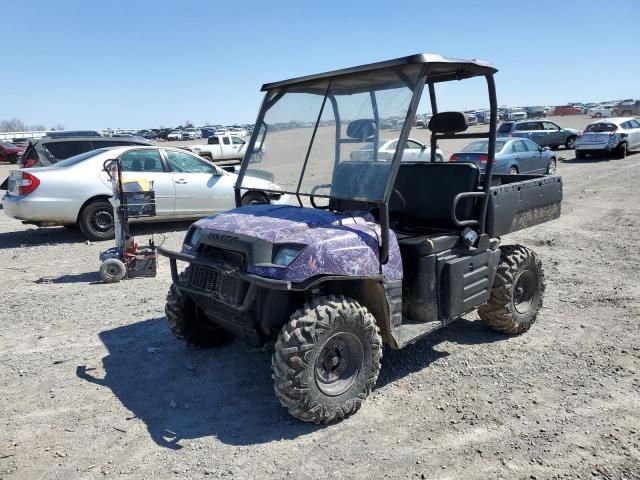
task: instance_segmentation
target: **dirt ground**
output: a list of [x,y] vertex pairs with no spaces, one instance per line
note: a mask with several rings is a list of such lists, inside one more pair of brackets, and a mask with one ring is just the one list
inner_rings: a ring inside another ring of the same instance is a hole
[[[27,227],[0,212],[0,479],[144,478],[449,479],[546,479],[565,478],[640,479],[640,189],[640,152],[621,160],[598,159],[576,160],[572,151],[561,150],[558,171],[564,177],[565,197],[561,219],[503,238],[503,244],[520,243],[535,249],[543,260],[548,288],[538,323],[523,336],[509,337],[487,330],[472,314],[403,351],[384,350],[383,368],[375,390],[358,414],[341,423],[325,427],[303,424],[288,416],[274,395],[270,377],[270,352],[237,342],[218,350],[191,350],[171,336],[162,309],[171,278],[167,260],[161,259],[158,277],[106,285],[98,282],[98,253],[111,242],[86,244],[76,230]],[[189,223],[134,227],[139,236],[153,235],[167,246],[178,248]],[[584,126],[589,120],[582,116],[557,119],[564,126]],[[2,179],[11,168],[0,164]]]

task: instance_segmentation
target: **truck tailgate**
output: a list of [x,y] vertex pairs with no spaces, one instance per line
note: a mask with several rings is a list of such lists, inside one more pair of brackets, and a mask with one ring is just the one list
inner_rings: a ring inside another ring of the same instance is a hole
[[[544,176],[540,175],[534,178],[530,175],[504,175],[503,184],[499,186],[491,187],[487,213],[486,231],[490,236],[495,237],[526,228],[559,218],[561,210],[561,203],[563,195],[563,188],[562,179],[559,175]],[[522,180],[518,180],[518,177],[526,177]]]

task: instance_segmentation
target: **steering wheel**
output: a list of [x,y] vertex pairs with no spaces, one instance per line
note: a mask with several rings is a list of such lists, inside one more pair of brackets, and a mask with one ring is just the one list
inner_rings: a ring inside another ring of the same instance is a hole
[[397,196],[401,204],[401,208],[398,210],[403,210],[406,208],[407,204],[405,199],[401,192],[396,188],[394,187],[392,191],[392,194],[391,199],[395,193],[396,197]]
[[310,202],[313,207],[319,209],[328,209],[330,205],[324,206],[317,206],[315,202],[314,196],[316,191],[323,188],[330,188],[332,184],[321,184],[313,187],[310,193]]

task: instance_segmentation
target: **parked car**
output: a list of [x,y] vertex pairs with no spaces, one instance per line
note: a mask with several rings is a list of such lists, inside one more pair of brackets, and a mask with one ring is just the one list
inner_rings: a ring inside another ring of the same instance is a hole
[[25,147],[16,146],[16,145],[10,142],[0,142],[0,162],[6,162],[16,164],[25,151]]
[[161,128],[157,130],[158,139],[167,140],[168,135],[171,133],[172,133],[173,130],[168,128]]
[[158,133],[152,130],[140,130],[135,133],[135,137],[136,136],[149,140],[154,140],[158,138]]
[[[188,148],[193,152],[212,161],[236,159],[240,160],[244,157],[248,143],[246,140],[236,135],[230,134],[219,135],[215,134],[207,139],[207,145],[193,145]],[[258,146],[261,144],[257,142]]]
[[33,138],[21,137],[17,137],[12,139],[10,143],[18,147],[22,147],[26,148],[31,143],[36,141],[37,140]]
[[478,124],[478,120],[477,116],[473,113],[469,113],[465,115],[468,117],[467,118],[467,122],[469,126],[476,125]]
[[101,137],[100,133],[96,131],[92,130],[76,130],[72,131],[62,130],[60,131],[52,131],[46,133],[46,137],[51,138],[58,138],[81,137]]
[[526,107],[525,110],[527,112],[527,116],[529,119],[544,118],[545,118],[547,114],[545,108],[543,107]]
[[568,105],[564,106],[556,106],[552,114],[557,116],[572,115],[582,114],[583,113],[582,109],[571,105]]
[[[419,142],[413,139],[408,139],[402,157],[402,161],[412,162],[413,161],[430,161],[430,147]],[[378,161],[391,161],[396,149],[398,138],[384,141],[379,148]],[[350,160],[354,161],[356,160],[360,161],[373,160],[372,147],[368,145],[360,149],[354,151],[350,153]],[[436,154],[436,162],[444,162],[444,153],[437,147]]]
[[229,127],[228,129],[231,135],[234,135],[242,137],[247,137],[249,134],[247,129],[246,128],[238,127]]
[[44,137],[42,139],[34,140],[25,151],[19,162],[20,168],[42,167],[54,164],[60,161],[76,155],[100,148],[115,146],[144,145],[149,145],[148,141],[137,137],[121,138],[91,137],[52,138]]
[[191,140],[198,139],[202,138],[202,134],[200,130],[201,129],[193,128],[186,128],[183,132],[183,140]]
[[[12,171],[9,178],[9,188],[2,201],[5,213],[9,216],[37,226],[62,225],[77,225],[87,238],[93,240],[102,240],[114,237],[113,207],[108,200],[112,193],[110,179],[102,167],[106,160],[116,158],[121,160],[124,172],[124,180],[145,178],[154,184],[156,216],[151,217],[131,218],[131,222],[142,221],[162,221],[199,218],[235,207],[234,190],[237,176],[221,169],[196,155],[180,149],[145,146],[99,149],[77,155],[48,168],[32,168]],[[288,203],[288,197],[275,192],[263,193],[260,189],[279,190],[278,186],[262,179],[252,178],[249,190],[242,196],[242,204],[257,203]]]
[[586,127],[582,135],[578,137],[575,147],[575,154],[576,158],[583,158],[592,153],[613,153],[616,158],[625,158],[628,151],[635,149],[640,148],[640,121],[630,117],[608,118],[606,119],[593,122]]
[[167,135],[166,139],[169,141],[178,141],[185,140],[184,131],[180,130],[173,130],[172,132]]
[[528,118],[527,113],[524,109],[518,108],[520,109],[513,109],[509,111],[508,118],[510,120],[523,120]]
[[[495,159],[493,174],[555,174],[556,168],[556,155],[546,147],[542,147],[527,138],[499,138],[496,140]],[[484,139],[472,142],[460,151],[451,155],[449,162],[469,162],[474,163],[480,167],[481,171],[485,169],[488,158],[488,140]]]
[[587,115],[593,118],[611,117],[614,109],[614,105],[598,105],[600,106],[593,107],[587,110]]
[[553,122],[546,120],[542,121],[538,120],[537,121],[527,120],[528,121],[510,122],[504,122],[499,125],[497,132],[499,136],[522,137],[535,141],[539,146],[548,146],[554,150],[563,144],[568,149],[574,148],[575,141],[580,132],[578,130],[567,128],[563,128]]
[[612,113],[612,116],[628,117],[635,116],[640,116],[640,101],[626,100],[615,106]]

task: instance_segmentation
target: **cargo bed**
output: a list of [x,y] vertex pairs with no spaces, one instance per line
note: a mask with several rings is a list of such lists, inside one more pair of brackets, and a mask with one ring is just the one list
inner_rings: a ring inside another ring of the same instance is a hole
[[561,203],[563,195],[563,189],[562,178],[558,175],[494,175],[494,179],[501,181],[501,185],[491,187],[486,219],[486,232],[492,237],[497,237],[526,228],[559,218],[561,211]]

